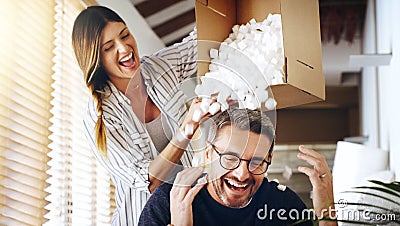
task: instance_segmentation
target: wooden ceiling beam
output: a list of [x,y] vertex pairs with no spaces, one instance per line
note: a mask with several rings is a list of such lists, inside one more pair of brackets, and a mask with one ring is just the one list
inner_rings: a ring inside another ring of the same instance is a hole
[[183,0],[161,0],[163,1],[157,0],[146,0],[148,1],[144,1],[135,5],[136,8],[144,18],[145,18],[162,10],[179,2]]
[[188,36],[188,34],[186,34],[184,35],[179,37],[167,43],[164,44],[167,46],[169,46],[173,44],[181,42],[183,39],[184,38]]
[[171,33],[191,23],[195,22],[195,9],[192,9],[182,14],[163,23],[155,27],[153,27],[153,29],[157,35],[161,38],[166,35]]

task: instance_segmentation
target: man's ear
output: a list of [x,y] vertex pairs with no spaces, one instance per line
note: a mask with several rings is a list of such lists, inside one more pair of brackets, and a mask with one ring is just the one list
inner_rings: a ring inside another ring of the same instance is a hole
[[207,140],[206,146],[207,144],[205,152],[205,165],[209,165],[211,163],[212,159],[213,151],[209,142]]
[[212,153],[212,149],[210,143],[208,142],[206,143],[205,158],[207,160],[211,160]]
[[268,162],[272,162],[272,159],[274,152],[273,150],[269,155],[268,158]]

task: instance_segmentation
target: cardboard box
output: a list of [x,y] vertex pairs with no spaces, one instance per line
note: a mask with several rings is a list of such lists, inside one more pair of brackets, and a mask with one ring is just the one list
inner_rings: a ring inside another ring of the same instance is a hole
[[[283,69],[285,73],[285,84],[275,85],[271,86],[276,102],[277,100],[277,109],[325,100],[325,80],[322,71],[322,60],[320,30],[318,0],[196,0],[195,6],[196,10],[196,18],[197,34],[199,42],[198,50],[199,58],[199,63],[198,76],[204,75],[208,71],[209,59],[209,48],[219,48],[219,43],[224,41],[232,31],[233,24],[246,24],[250,19],[255,18],[257,22],[264,20],[269,13],[273,14],[277,13],[281,14],[285,61],[285,65]],[[216,42],[202,42],[202,40],[208,40]]]

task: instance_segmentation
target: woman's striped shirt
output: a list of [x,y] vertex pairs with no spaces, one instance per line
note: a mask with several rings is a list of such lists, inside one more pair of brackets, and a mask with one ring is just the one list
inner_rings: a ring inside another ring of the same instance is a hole
[[[148,166],[158,153],[144,125],[133,112],[128,98],[110,82],[105,90],[107,96],[103,101],[103,118],[107,132],[107,158],[102,157],[96,147],[95,136],[95,124],[98,118],[94,101],[90,100],[88,105],[87,112],[84,122],[87,137],[94,155],[99,162],[109,172],[116,189],[115,198],[117,207],[112,219],[112,225],[136,225],[143,208],[150,195],[148,188]],[[141,73],[149,96],[166,117],[171,130],[177,131],[186,114],[186,98],[184,94],[179,88],[181,82],[197,73],[197,51],[196,34],[191,34],[181,42],[160,51],[151,56],[141,58]],[[190,166],[193,155],[192,151],[186,151],[180,160],[184,166]]]

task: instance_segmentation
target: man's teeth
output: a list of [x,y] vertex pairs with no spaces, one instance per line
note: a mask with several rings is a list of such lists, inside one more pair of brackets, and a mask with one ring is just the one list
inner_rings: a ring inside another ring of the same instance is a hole
[[247,184],[239,184],[234,181],[228,180],[226,181],[231,185],[239,188],[243,188],[247,186]]
[[132,58],[133,54],[133,53],[130,54],[120,60],[120,62],[124,62],[130,60]]

